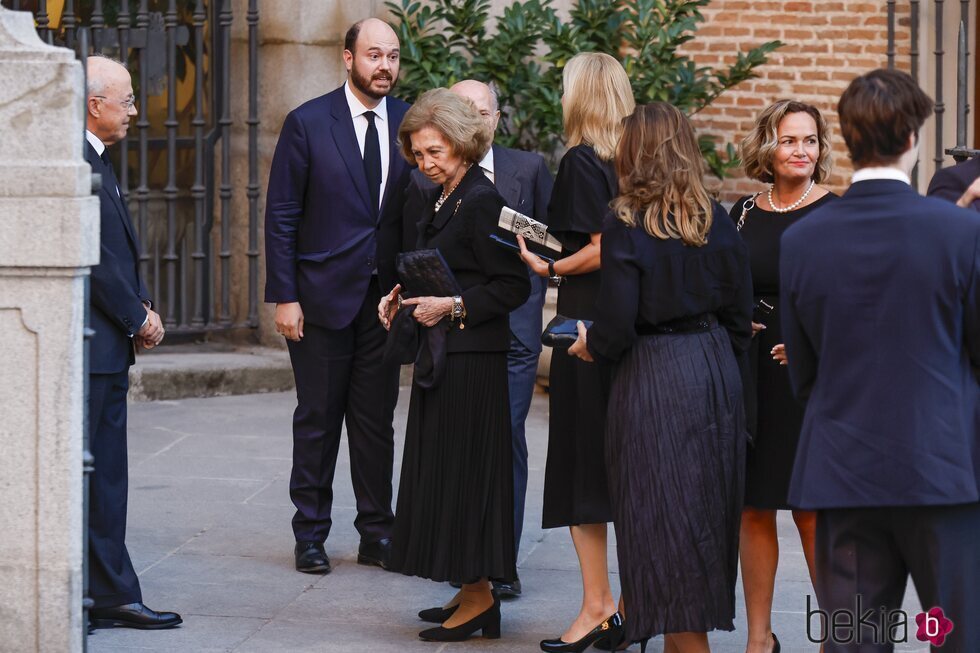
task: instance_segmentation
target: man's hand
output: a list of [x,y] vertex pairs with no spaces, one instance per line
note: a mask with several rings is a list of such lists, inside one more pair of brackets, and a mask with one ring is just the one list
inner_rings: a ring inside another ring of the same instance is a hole
[[137,345],[141,346],[145,349],[151,349],[162,342],[165,332],[159,314],[148,307],[144,305],[147,314],[147,318],[146,322],[143,326],[135,335]]
[[404,300],[403,305],[417,305],[413,315],[418,322],[424,326],[429,327],[434,326],[444,317],[451,314],[453,305],[453,301],[451,297],[436,297],[427,296]]
[[980,198],[980,176],[977,179],[973,181],[956,203],[959,206],[963,208],[970,208],[974,201]]
[[777,344],[772,348],[771,353],[773,360],[777,361],[779,364],[784,366],[788,364],[788,360],[786,355],[785,346],[784,344]]
[[298,302],[290,302],[288,303],[278,303],[276,306],[275,319],[276,331],[289,340],[299,342],[303,336],[304,317],[303,312]]
[[397,284],[387,295],[383,296],[379,302],[378,309],[378,314],[379,320],[386,330],[390,329],[391,323],[399,307],[398,299],[401,288],[400,284]]
[[568,354],[587,362],[595,362],[587,347],[587,329],[582,321],[578,321],[576,325],[578,333],[578,337],[568,350]]

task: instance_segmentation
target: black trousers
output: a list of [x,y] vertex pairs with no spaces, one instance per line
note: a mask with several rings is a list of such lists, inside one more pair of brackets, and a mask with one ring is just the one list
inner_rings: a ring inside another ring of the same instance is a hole
[[305,323],[303,339],[299,342],[288,341],[288,345],[296,386],[298,404],[293,416],[293,463],[290,484],[290,496],[297,510],[292,521],[295,540],[323,542],[331,530],[332,485],[343,425],[347,428],[352,480],[357,510],[355,525],[363,542],[373,542],[390,536],[392,523],[393,414],[398,395],[399,366],[383,363],[383,352],[387,333],[378,321],[377,306],[381,296],[376,278],[371,282],[358,315],[348,327],[335,330]]
[[[912,577],[924,611],[938,606],[954,626],[939,651],[943,653],[976,653],[980,648],[980,502],[964,505],[857,509],[827,509],[818,511],[816,539],[816,588],[821,610],[829,616],[838,610],[854,613],[860,596],[860,612],[873,611],[860,625],[855,619],[853,627],[838,628],[825,643],[825,652],[881,652],[894,650],[884,629],[902,617],[896,613],[901,607],[909,573]],[[916,644],[916,613],[907,616],[907,639]],[[816,618],[809,617],[810,627],[817,631]],[[840,615],[836,624],[847,622],[847,615]]]
[[114,374],[89,374],[89,412],[90,450],[94,458],[94,470],[89,479],[89,521],[88,526],[89,592],[96,608],[113,606],[142,601],[140,585],[125,544],[128,492],[127,419],[128,369]]

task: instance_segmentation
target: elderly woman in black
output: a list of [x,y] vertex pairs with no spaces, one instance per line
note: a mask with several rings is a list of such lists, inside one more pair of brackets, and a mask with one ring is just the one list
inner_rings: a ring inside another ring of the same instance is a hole
[[606,426],[606,462],[618,548],[627,640],[637,641],[664,633],[666,653],[708,652],[707,631],[734,629],[736,575],[746,439],[741,381],[735,355],[749,346],[752,291],[747,251],[722,208],[710,200],[702,181],[704,165],[692,126],[679,110],[664,102],[639,107],[626,121],[615,159],[620,190],[602,231],[601,282],[595,323],[587,332],[580,322],[580,338],[568,352],[587,361],[597,359],[613,367]]
[[[506,355],[509,347],[508,314],[526,301],[531,287],[522,261],[490,240],[504,201],[477,165],[491,143],[484,123],[471,102],[443,88],[424,93],[406,114],[398,132],[403,154],[439,187],[428,193],[418,224],[418,249],[438,248],[461,288],[459,296],[406,298],[401,306],[414,306],[413,318],[424,328],[445,330],[445,359],[441,379],[436,385],[413,383],[392,545],[392,567],[407,575],[463,583],[460,592],[445,606],[421,611],[420,618],[442,625],[420,632],[420,638],[432,641],[460,641],[481,629],[485,638],[497,638],[500,632],[500,603],[492,594],[488,578],[516,578],[513,526],[512,460]],[[387,328],[398,309],[399,285],[379,303],[379,317]]]

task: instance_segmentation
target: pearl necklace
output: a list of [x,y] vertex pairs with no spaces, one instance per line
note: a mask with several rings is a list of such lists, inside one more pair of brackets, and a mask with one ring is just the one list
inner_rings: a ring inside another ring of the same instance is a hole
[[815,182],[811,179],[810,184],[800,198],[795,202],[783,208],[777,207],[774,203],[772,195],[774,185],[770,185],[767,193],[767,197],[771,210],[777,213],[787,213],[797,208],[805,201],[809,194],[815,186]]
[[[434,207],[434,211],[438,212],[448,198],[455,190],[461,182],[465,174],[447,191],[443,191],[435,203]],[[469,168],[467,166],[467,171]]]

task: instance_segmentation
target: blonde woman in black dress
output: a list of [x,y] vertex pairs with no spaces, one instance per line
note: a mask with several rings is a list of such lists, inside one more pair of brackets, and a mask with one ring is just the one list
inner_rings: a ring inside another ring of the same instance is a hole
[[[755,444],[748,450],[745,501],[741,531],[741,560],[748,626],[746,653],[778,653],[781,645],[772,631],[771,612],[778,555],[776,510],[788,509],[787,496],[804,410],[792,395],[780,333],[779,274],[780,238],[785,230],[812,210],[837,198],[819,183],[827,179],[832,166],[828,128],[819,111],[809,104],[782,99],[761,112],[751,133],[741,142],[741,156],[747,177],[769,184],[765,191],[736,201],[731,213],[749,249],[756,305],[753,340],[745,369],[746,405]],[[798,529],[811,578],[814,579],[815,512],[793,510],[793,517]]]
[[[557,309],[560,314],[581,319],[594,319],[599,282],[601,223],[618,188],[612,161],[622,128],[621,120],[633,111],[635,104],[627,75],[619,61],[604,53],[583,53],[571,58],[564,68],[562,101],[567,151],[560,164],[549,207],[549,231],[563,243],[565,256],[549,267],[543,260],[524,250],[521,256],[536,274],[560,278]],[[612,521],[603,454],[606,390],[601,371],[561,352],[555,352],[551,360],[549,438],[545,477],[543,528],[569,527],[582,572],[583,598],[579,614],[559,637],[541,642],[544,651],[581,651],[600,639],[618,638],[620,619],[608,580],[607,549],[607,522]]]
[[742,390],[736,356],[750,344],[752,292],[747,251],[723,209],[711,200],[703,185],[704,163],[693,128],[681,111],[664,102],[639,107],[628,120],[615,158],[620,190],[603,230],[602,278],[597,320],[588,331],[579,323],[579,339],[568,352],[613,370],[606,426],[606,457],[617,540],[627,640],[643,642],[663,633],[666,653],[707,653],[707,631],[734,629],[739,527],[742,504],[746,439]]

